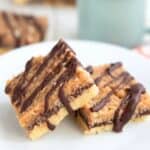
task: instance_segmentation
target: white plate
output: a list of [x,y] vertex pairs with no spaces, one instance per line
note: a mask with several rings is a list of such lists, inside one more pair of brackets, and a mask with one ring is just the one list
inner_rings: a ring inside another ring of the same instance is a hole
[[[25,137],[23,131],[19,126],[14,113],[11,106],[10,106],[8,97],[4,93],[4,87],[7,79],[18,73],[24,69],[24,65],[27,60],[32,56],[42,54],[46,54],[51,48],[54,44],[54,42],[48,42],[44,43],[36,44],[35,45],[24,47],[11,52],[3,56],[0,56],[0,144],[1,148],[6,150],[15,148],[15,150],[31,150],[44,149],[42,150],[50,149],[57,150],[61,149],[68,150],[81,150],[102,149],[121,150],[134,149],[139,150],[144,149],[148,149],[149,145],[150,133],[150,120],[143,123],[135,124],[130,124],[125,127],[124,132],[117,134],[109,132],[91,136],[85,136],[81,133],[79,128],[73,121],[68,118],[63,121],[59,127],[52,133],[47,135],[40,139],[36,141],[32,142]],[[84,65],[90,64],[95,65],[113,62],[118,61],[122,61],[127,69],[150,90],[150,61],[146,60],[138,55],[123,48],[115,46],[105,44],[101,43],[90,42],[72,41],[67,42],[71,45]]]

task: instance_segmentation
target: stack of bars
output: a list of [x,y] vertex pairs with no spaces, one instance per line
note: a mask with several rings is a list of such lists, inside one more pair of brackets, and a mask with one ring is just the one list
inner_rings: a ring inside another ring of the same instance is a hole
[[57,125],[69,114],[77,119],[85,134],[91,134],[106,130],[112,130],[118,132],[122,130],[125,124],[132,120],[142,118],[150,113],[150,97],[143,86],[139,83],[127,72],[123,68],[121,63],[110,64],[97,67],[91,67],[84,68],[78,60],[74,51],[62,40],[60,40],[48,55],[44,57],[43,56],[35,57],[28,61],[25,68],[25,71],[21,73],[8,82],[6,86],[5,91],[10,97],[13,106],[20,124],[25,130],[30,138],[34,139],[38,138],[50,130],[54,130]]

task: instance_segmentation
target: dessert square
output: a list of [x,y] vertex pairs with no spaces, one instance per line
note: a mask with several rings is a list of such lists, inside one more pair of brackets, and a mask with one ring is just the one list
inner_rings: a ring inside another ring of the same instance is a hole
[[39,137],[45,133],[50,130],[54,130],[57,125],[69,114],[74,114],[74,111],[82,107],[90,100],[97,95],[99,91],[92,78],[88,72],[82,67],[81,63],[77,60],[75,52],[61,39],[54,47],[48,55],[44,57],[34,57],[26,63],[25,71],[21,73],[8,82],[5,91],[11,98],[11,102],[16,112],[20,125],[26,130],[28,134],[31,139],[35,139]]
[[93,99],[87,104],[77,112],[77,119],[79,123],[85,134],[93,134],[98,133],[101,131],[109,131],[113,130],[115,132],[121,132],[126,124],[131,120],[140,120],[145,116],[150,114],[150,96],[146,91],[142,84],[138,83],[133,76],[130,75],[123,67],[122,63],[118,62],[117,63],[102,65],[103,66],[94,67],[90,66],[86,68],[89,72],[95,81],[96,85],[99,87],[99,91],[100,91],[96,98]]
[[29,44],[38,42],[44,40],[46,32],[48,25],[48,21],[46,17],[37,17],[30,15],[20,15],[16,13],[1,11],[0,14],[0,24],[1,28],[0,33],[0,47],[4,49],[5,48],[7,49],[14,48]]

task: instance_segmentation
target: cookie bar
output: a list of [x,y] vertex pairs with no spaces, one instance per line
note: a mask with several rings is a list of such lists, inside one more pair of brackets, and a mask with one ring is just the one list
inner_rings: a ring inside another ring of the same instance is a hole
[[19,14],[2,11],[0,13],[0,24],[1,28],[0,33],[0,47],[4,49],[5,48],[7,49],[14,48],[29,44],[38,42],[44,40],[44,39],[48,24],[48,21],[46,17],[36,17],[29,15],[19,15]]
[[99,88],[100,91],[96,98],[93,99],[87,104],[77,112],[77,119],[79,123],[85,134],[93,134],[97,133],[101,131],[110,131],[112,130],[116,132],[120,132],[122,131],[124,126],[131,120],[136,120],[150,114],[150,96],[145,90],[145,89],[142,84],[138,83],[128,72],[124,70],[122,63],[118,62],[118,63],[104,65],[102,66],[94,67],[90,66],[86,68],[89,72],[95,81],[95,82]]
[[57,125],[69,114],[67,113],[73,114],[75,110],[76,110],[84,106],[89,100],[97,95],[99,91],[92,78],[88,72],[82,67],[81,63],[77,60],[75,52],[62,40],[60,40],[48,55],[44,57],[39,57],[33,58],[27,62],[24,72],[15,77],[10,81],[8,83],[6,87],[5,92],[10,96],[12,104],[17,114],[18,119],[21,126],[26,130],[28,134],[31,139],[35,139],[39,137],[45,133],[49,130],[54,130]]

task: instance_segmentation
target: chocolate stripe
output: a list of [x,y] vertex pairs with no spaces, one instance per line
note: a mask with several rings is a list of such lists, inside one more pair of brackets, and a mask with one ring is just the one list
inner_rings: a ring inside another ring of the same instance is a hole
[[80,111],[79,109],[78,114],[82,119],[82,121],[84,121],[88,128],[89,129],[96,127],[97,127],[103,126],[110,125],[114,122],[110,121],[106,121],[101,123],[97,123],[91,124],[87,117],[81,112],[81,109]]
[[19,79],[18,83],[14,89],[13,96],[12,97],[12,101],[13,103],[17,101],[16,106],[19,106],[21,102],[21,95],[23,94],[23,90],[22,90],[21,86],[25,80],[25,79],[29,72],[32,67],[33,58],[31,58],[26,64],[25,71],[20,79]]
[[27,129],[31,131],[32,130],[33,130],[35,126],[37,126],[42,125],[40,124],[46,122],[47,127],[51,130],[54,130],[55,129],[55,125],[51,124],[47,119],[45,116],[41,115],[37,117],[35,121],[28,126]]
[[91,74],[93,74],[93,67],[91,66],[87,66],[85,69]]
[[33,16],[23,16],[23,19],[26,21],[32,22],[30,23],[34,26],[32,27],[35,27],[37,31],[40,35],[40,40],[43,40],[44,38],[44,31],[42,27]]
[[76,59],[74,58],[72,58],[70,62],[71,63],[68,63],[66,67],[67,69],[61,77],[57,80],[56,85],[55,84],[47,94],[45,98],[46,110],[44,111],[48,111],[48,102],[49,98],[52,94],[53,91],[59,86],[61,86],[59,90],[58,95],[60,99],[60,100],[66,107],[69,112],[72,113],[72,109],[69,105],[69,101],[65,99],[68,99],[66,98],[64,93],[63,92],[63,84],[66,82],[75,74],[78,63]]
[[111,92],[108,93],[105,97],[100,100],[100,102],[96,103],[97,104],[92,107],[89,109],[93,112],[97,112],[101,110],[108,102],[110,102],[111,99],[110,98],[113,94],[112,90]]
[[53,72],[48,73],[47,75],[42,82],[33,92],[26,100],[25,99],[22,105],[20,113],[21,111],[21,113],[23,112],[32,104],[34,99],[40,90],[41,90],[47,85],[48,85],[49,82],[54,78],[56,74],[58,74],[63,66],[63,62],[65,62],[68,57],[68,55],[67,54],[68,54],[70,53],[65,54],[67,55],[63,58],[65,59],[57,65],[56,68],[54,68]]
[[2,16],[4,21],[5,21],[6,25],[9,29],[13,38],[15,41],[15,47],[21,46],[20,45],[20,38],[16,36],[14,27],[12,25],[10,21],[7,13],[6,12],[2,12]]
[[115,92],[122,89],[124,85],[128,84],[133,78],[126,72],[121,73],[118,77],[116,77],[110,82],[106,84],[107,86],[112,83],[115,82],[120,79],[120,81],[118,85],[114,88],[103,98],[97,103],[92,107],[91,106],[91,111],[93,112],[97,112],[101,110],[108,102],[110,102],[111,99],[110,98]]
[[111,76],[113,77],[112,74],[113,71],[121,67],[122,65],[122,63],[120,62],[115,63],[111,64],[109,68],[107,69],[107,73]]
[[114,125],[113,130],[116,132],[120,132],[124,126],[132,117],[132,115],[133,115],[140,100],[141,94],[145,93],[145,87],[144,89],[143,85],[139,84],[136,84],[132,86],[129,90],[127,95],[122,101],[120,105],[116,111],[115,113],[114,120]]
[[83,86],[78,87],[70,96],[76,98],[82,94],[84,90],[86,90],[93,86],[93,83],[89,83]]
[[73,112],[72,108],[69,103],[68,98],[67,98],[63,89],[63,86],[62,86],[59,91],[59,97],[61,101],[66,108],[69,113],[70,114],[74,114],[74,110]]
[[[128,72],[122,72],[121,74],[115,77],[113,77],[113,79],[109,82],[103,85],[101,88],[104,88],[114,83],[114,82],[117,82],[118,80],[120,80],[120,79],[123,80],[123,81],[122,80],[120,84],[122,84],[122,82],[126,82],[125,79],[128,79],[128,78],[134,79]],[[124,79],[124,78],[126,78]],[[124,79],[124,80],[123,79]]]
[[49,130],[54,130],[55,129],[55,125],[51,124],[47,119],[46,124],[47,122],[47,128],[48,126]]
[[117,69],[119,69],[122,65],[122,63],[118,62],[116,63],[114,63],[109,66],[102,74],[103,75],[101,75],[95,79],[95,83],[98,85],[101,81],[104,76],[109,75],[113,78],[112,73],[114,71]]

